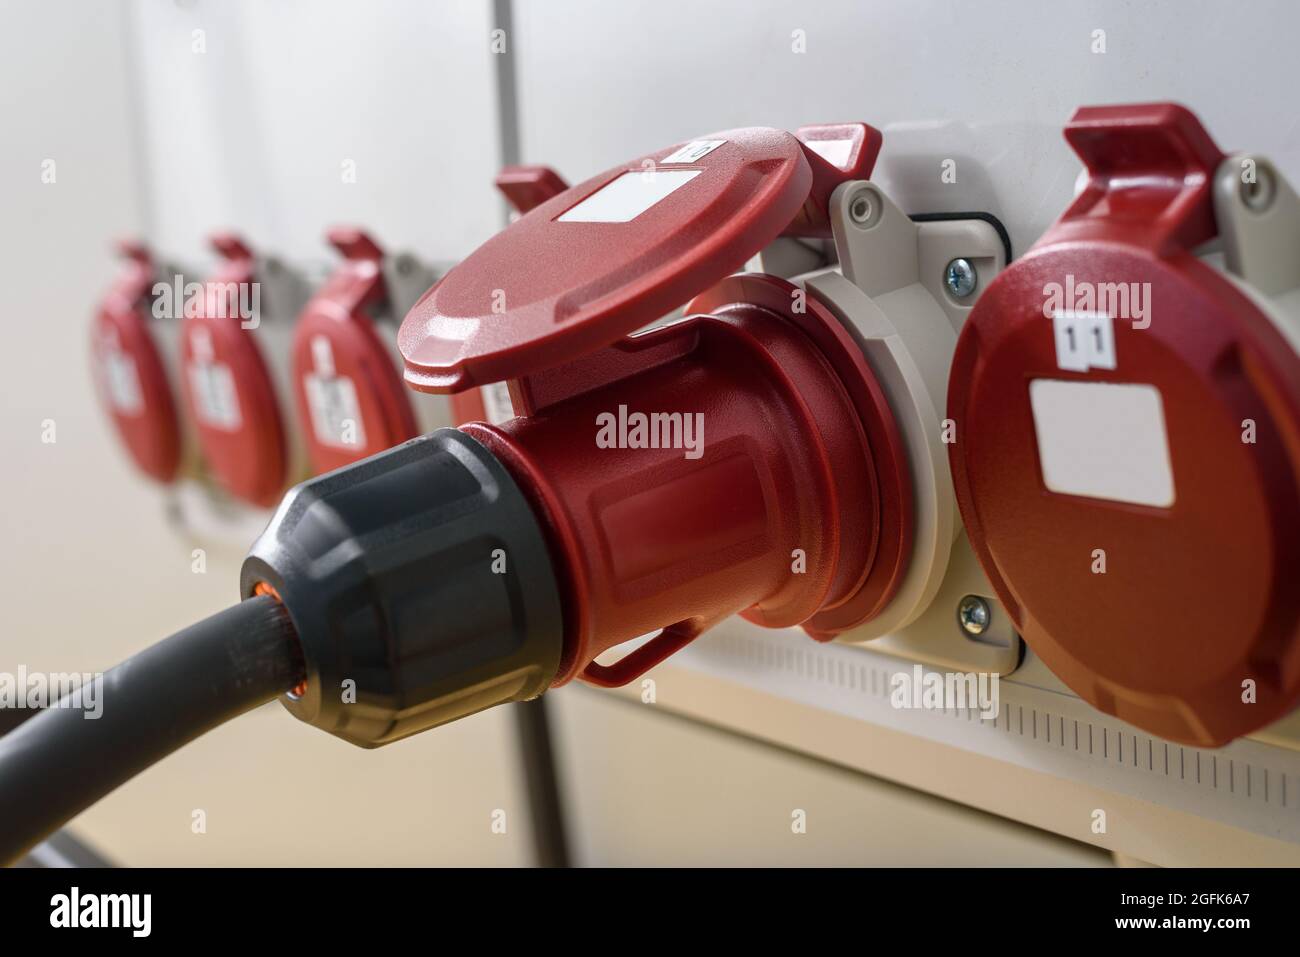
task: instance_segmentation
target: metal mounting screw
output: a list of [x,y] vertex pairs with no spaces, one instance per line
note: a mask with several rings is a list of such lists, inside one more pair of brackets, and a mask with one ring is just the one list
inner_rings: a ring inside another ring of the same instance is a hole
[[978,281],[977,271],[974,266],[967,258],[956,258],[949,262],[945,270],[945,282],[950,291],[956,298],[961,299],[965,298],[975,291]]
[[987,602],[981,597],[974,595],[966,595],[959,603],[957,613],[958,622],[963,632],[969,637],[976,637],[982,635],[988,628],[991,621],[992,612]]

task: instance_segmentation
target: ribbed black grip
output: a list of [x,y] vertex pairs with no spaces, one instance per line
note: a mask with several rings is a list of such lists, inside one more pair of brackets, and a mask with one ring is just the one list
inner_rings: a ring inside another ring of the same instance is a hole
[[537,697],[549,686],[559,666],[563,637],[561,602],[542,530],[512,478],[484,447],[458,430],[444,428],[291,489],[243,563],[240,586],[247,597],[263,581],[279,593],[298,631],[307,667],[307,693],[281,699],[295,716],[358,745],[376,747],[498,704]]

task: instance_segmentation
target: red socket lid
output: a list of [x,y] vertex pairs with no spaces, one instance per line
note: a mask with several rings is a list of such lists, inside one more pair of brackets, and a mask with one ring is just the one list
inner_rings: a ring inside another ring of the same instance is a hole
[[823,198],[841,181],[868,175],[879,147],[880,134],[863,123],[801,129],[805,140],[833,129],[843,145],[810,147],[790,133],[764,127],[718,132],[620,165],[543,202],[452,269],[408,314],[398,337],[409,384],[423,391],[448,392],[524,375],[582,356],[658,319],[730,273],[788,229],[804,235],[825,233]]
[[1216,235],[1211,189],[1223,156],[1193,115],[1171,104],[1080,109],[1065,133],[1088,167],[1088,184],[1073,205],[1026,256],[1002,273],[978,302],[959,339],[950,380],[949,414],[957,426],[957,442],[949,447],[958,502],[980,560],[1021,633],[1054,672],[1098,708],[1163,737],[1203,746],[1222,744],[1275,720],[1300,702],[1300,587],[1300,360],[1271,320],[1225,276],[1193,256],[1192,249]]
[[223,234],[213,237],[212,244],[225,260],[205,285],[197,301],[187,303],[182,338],[182,358],[188,409],[206,462],[223,487],[235,497],[256,505],[269,506],[276,502],[287,478],[287,442],[275,392],[252,330],[260,321],[258,290],[254,282],[254,258],[245,245],[236,238]]
[[524,214],[568,189],[568,185],[558,173],[549,167],[540,165],[509,165],[501,169],[495,180],[496,187],[510,203],[517,213]]
[[92,329],[92,371],[102,399],[130,455],[140,469],[156,481],[167,483],[174,479],[180,463],[181,442],[175,405],[163,362],[153,340],[147,318],[154,278],[152,263],[147,250],[137,243],[123,242],[118,246],[127,259],[122,273],[101,302]]
[[328,233],[329,242],[344,256],[344,262],[306,306],[295,328],[292,350],[295,395],[313,467],[320,474],[385,450],[417,434],[414,412],[390,351],[376,331],[370,311],[389,300],[382,272],[382,250],[365,232],[354,228],[335,228]]

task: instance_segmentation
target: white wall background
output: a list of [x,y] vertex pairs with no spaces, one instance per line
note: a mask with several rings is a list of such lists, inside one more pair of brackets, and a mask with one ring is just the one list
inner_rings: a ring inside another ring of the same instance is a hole
[[[820,0],[816,4],[791,0],[662,0],[614,3],[593,0],[517,3],[523,153],[528,161],[553,164],[573,182],[651,150],[720,129],[753,124],[792,129],[810,123],[865,121],[885,131],[876,176],[908,213],[985,209],[1004,220],[1018,256],[1065,209],[1080,165],[1061,137],[1062,126],[1078,105],[1175,99],[1195,110],[1223,148],[1265,151],[1292,180],[1300,179],[1300,120],[1293,102],[1297,73],[1290,37],[1300,28],[1300,6],[1281,0],[1163,0],[1048,3],[1031,0]],[[940,181],[941,161],[957,160],[956,184]],[[1105,30],[1106,53],[1092,53],[1093,30]],[[803,31],[806,53],[792,52],[794,31]]]
[[[321,258],[324,228],[334,223],[362,223],[388,248],[413,250],[430,259],[452,259],[475,247],[499,227],[500,207],[491,184],[498,160],[496,101],[488,45],[491,4],[484,0],[350,2],[346,0],[243,2],[128,0],[124,5],[141,125],[141,158],[148,177],[149,232],[160,246],[185,259],[206,256],[206,233],[228,225],[244,231],[251,242],[290,258]],[[344,163],[353,163],[356,181],[344,181]]]

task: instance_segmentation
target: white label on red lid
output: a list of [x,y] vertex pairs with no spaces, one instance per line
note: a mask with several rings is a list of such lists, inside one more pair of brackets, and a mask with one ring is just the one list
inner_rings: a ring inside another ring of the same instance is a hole
[[1116,352],[1112,316],[1103,313],[1063,310],[1052,313],[1057,364],[1061,370],[1085,372],[1092,368],[1114,370],[1116,366]]
[[847,169],[854,141],[850,139],[810,140],[804,141],[804,145],[831,164],[841,169]]
[[559,216],[559,222],[600,223],[622,223],[631,221],[700,174],[703,170],[668,170],[648,168],[624,173]]
[[113,344],[107,347],[102,362],[103,382],[111,407],[124,415],[137,416],[143,412],[144,406],[141,386],[135,361],[129,354],[123,352]]
[[237,392],[230,367],[220,362],[200,362],[191,363],[188,369],[192,397],[196,415],[203,424],[227,431],[236,431],[243,425]]
[[354,383],[349,377],[337,375],[331,341],[325,335],[316,335],[311,339],[310,346],[315,371],[304,375],[304,390],[307,398],[314,434],[322,444],[340,448],[353,449],[365,446],[365,432]]
[[335,374],[335,365],[331,342],[328,337],[321,335],[314,335],[310,342],[310,349],[315,370],[321,376],[328,378]]
[[701,140],[689,142],[668,156],[659,161],[658,165],[689,164],[696,162],[724,144],[726,140]]
[[1174,503],[1175,493],[1161,393],[1152,385],[1038,379],[1030,382],[1030,396],[1043,482],[1050,492],[1167,508]]
[[352,380],[345,376],[325,377],[312,372],[304,376],[304,388],[310,411],[314,433],[322,444],[340,448],[355,449],[365,445],[365,434],[355,386]]

